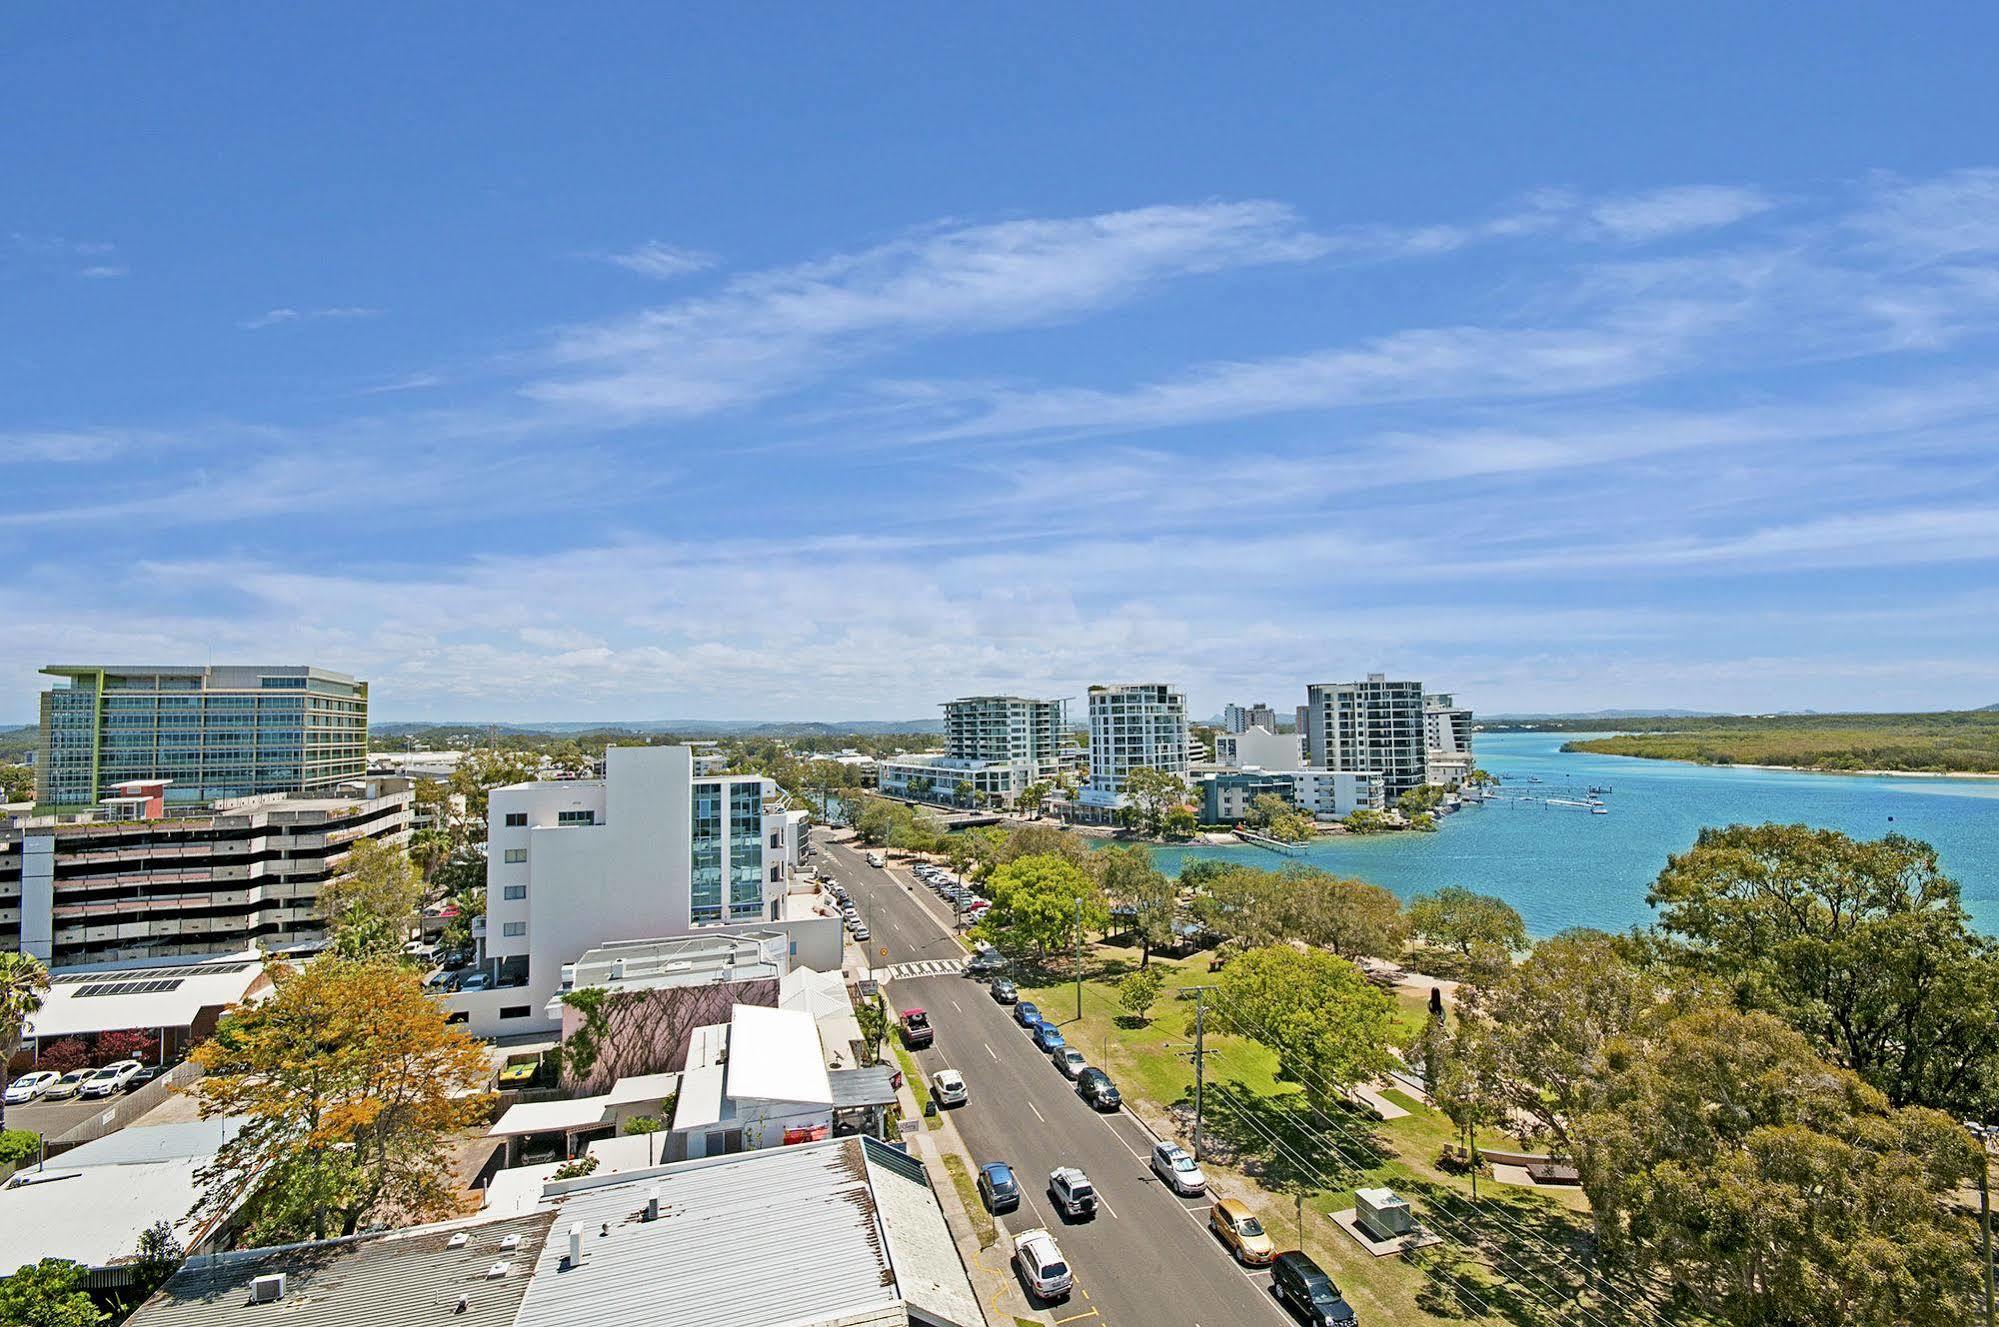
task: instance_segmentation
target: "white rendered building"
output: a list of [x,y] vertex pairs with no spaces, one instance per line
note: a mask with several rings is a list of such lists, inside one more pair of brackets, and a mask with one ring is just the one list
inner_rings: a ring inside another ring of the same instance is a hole
[[1294,770],[1304,765],[1301,739],[1295,734],[1281,734],[1261,726],[1252,726],[1240,732],[1216,734],[1214,756],[1216,764],[1232,768],[1258,767],[1268,770]]
[[603,779],[527,783],[492,790],[489,799],[485,960],[496,989],[456,993],[450,1001],[480,1036],[542,1030],[546,1002],[560,990],[563,966],[610,940],[670,938],[721,929],[786,931],[795,962],[811,967],[839,967],[842,939],[839,920],[788,909],[787,832],[802,833],[803,821],[765,803],[776,788],[759,775],[697,776],[689,747],[610,747]]
[[1035,783],[1053,783],[1061,772],[1063,750],[1069,746],[1064,701],[1007,696],[975,696],[944,703],[946,751],[941,755],[917,754],[883,760],[877,773],[880,790],[887,794],[941,802],[956,802],[961,784],[970,787],[973,802],[1012,805],[1023,790]]
[[1451,694],[1431,693],[1425,697],[1424,718],[1428,782],[1439,784],[1462,782],[1476,765],[1472,747],[1473,715],[1471,709],[1455,706]]
[[1185,779],[1189,768],[1189,736],[1185,695],[1162,683],[1092,686],[1088,692],[1090,777],[1078,800],[1089,806],[1109,809],[1122,804],[1124,778],[1134,769],[1151,768]]

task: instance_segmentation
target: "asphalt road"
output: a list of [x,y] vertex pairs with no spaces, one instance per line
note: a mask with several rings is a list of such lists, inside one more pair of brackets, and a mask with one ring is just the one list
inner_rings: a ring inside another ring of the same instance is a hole
[[[985,984],[954,975],[895,978],[887,988],[892,1005],[927,1009],[937,1034],[934,1046],[914,1053],[926,1075],[942,1067],[957,1068],[968,1081],[969,1102],[952,1110],[953,1122],[977,1163],[1002,1160],[1012,1166],[1025,1191],[1021,1208],[997,1218],[1012,1233],[1043,1225],[1052,1231],[1075,1272],[1077,1290],[1068,1302],[1045,1306],[1056,1323],[1080,1327],[1147,1327],[1177,1323],[1198,1327],[1295,1322],[1269,1293],[1269,1274],[1240,1268],[1206,1229],[1208,1200],[1178,1198],[1152,1174],[1148,1162],[1153,1136],[1129,1113],[1103,1114],[1090,1108],[1012,1019],[1012,1009],[993,1002]],[[878,966],[949,957],[960,952],[946,934],[947,910],[926,887],[898,868],[876,869],[843,845],[824,844],[821,858],[872,918],[870,956]],[[1052,1206],[1046,1191],[1047,1174],[1058,1165],[1078,1165],[1088,1174],[1101,1200],[1094,1220],[1067,1223]],[[1041,1010],[1060,1025],[1073,1017],[1072,1005]]]

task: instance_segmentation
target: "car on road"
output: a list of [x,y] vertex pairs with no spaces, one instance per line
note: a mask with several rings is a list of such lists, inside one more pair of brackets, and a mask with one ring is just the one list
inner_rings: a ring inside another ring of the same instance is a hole
[[962,1075],[955,1069],[945,1068],[937,1071],[931,1075],[931,1094],[939,1107],[961,1105],[968,1101],[968,1087]]
[[62,1076],[52,1071],[32,1071],[10,1081],[4,1093],[4,1103],[10,1105],[19,1105],[28,1103],[45,1093]]
[[975,953],[964,969],[965,975],[975,978],[994,976],[1004,970],[1007,961],[1001,951],[987,946]]
[[1335,1282],[1305,1252],[1294,1250],[1278,1254],[1273,1265],[1272,1291],[1277,1298],[1312,1327],[1358,1327],[1358,1315],[1344,1299]]
[[853,938],[856,942],[865,943],[871,939],[871,930],[865,925],[860,925],[855,928],[852,933]]
[[1238,1261],[1246,1266],[1261,1266],[1271,1264],[1275,1255],[1274,1244],[1256,1216],[1239,1199],[1221,1199],[1210,1210],[1209,1227]]
[[1074,1079],[1088,1067],[1087,1062],[1082,1052],[1074,1047],[1064,1046],[1054,1051],[1051,1057],[1055,1065],[1065,1078]]
[[1034,1003],[1026,1001],[1020,1001],[1014,1005],[1012,1017],[1021,1027],[1030,1029],[1040,1021],[1039,1009]]
[[877,869],[881,869],[885,867],[885,860],[882,854],[875,852],[869,852],[866,856],[866,861],[869,866]]
[[899,1022],[902,1039],[906,1048],[916,1049],[932,1045],[934,1041],[934,1031],[926,1011],[920,1008],[910,1008],[901,1012]]
[[981,1167],[976,1187],[988,1210],[995,1213],[1018,1208],[1021,1202],[1021,1190],[1009,1165],[1002,1162],[994,1162]]
[[1016,1235],[1014,1260],[1030,1290],[1042,1300],[1058,1300],[1067,1298],[1073,1290],[1073,1275],[1051,1233],[1039,1228]]
[[79,1096],[85,1098],[108,1097],[120,1091],[130,1079],[144,1067],[140,1062],[128,1059],[114,1062],[100,1068],[88,1078],[79,1090]]
[[66,1072],[57,1081],[46,1088],[41,1097],[46,1101],[66,1100],[76,1097],[84,1084],[95,1071],[86,1067]]
[[1052,1202],[1065,1217],[1077,1219],[1093,1216],[1098,1204],[1098,1198],[1086,1174],[1077,1167],[1058,1167],[1049,1174],[1048,1192]]
[[1106,1072],[1096,1068],[1086,1068],[1076,1077],[1078,1094],[1088,1104],[1100,1111],[1115,1112],[1121,1108],[1121,1094]]
[[990,994],[995,1001],[1003,1005],[1017,1003],[1018,993],[1014,982],[1008,978],[997,977],[989,985]]
[[1043,1021],[1038,1022],[1032,1033],[1035,1044],[1042,1052],[1053,1055],[1065,1046],[1066,1042],[1060,1030],[1052,1024]]
[[1198,1163],[1184,1148],[1173,1142],[1159,1142],[1154,1145],[1150,1159],[1151,1168],[1177,1194],[1185,1196],[1197,1196],[1205,1192],[1207,1181]]

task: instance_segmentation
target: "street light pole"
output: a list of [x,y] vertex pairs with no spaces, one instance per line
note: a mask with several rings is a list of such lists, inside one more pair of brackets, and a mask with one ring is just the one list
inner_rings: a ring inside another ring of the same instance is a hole
[[1980,1158],[1981,1258],[1983,1265],[1984,1311],[1986,1327],[1994,1327],[1994,1275],[1990,1195],[1989,1141],[1999,1128],[1976,1121],[1965,1121],[1965,1126],[1978,1141]]

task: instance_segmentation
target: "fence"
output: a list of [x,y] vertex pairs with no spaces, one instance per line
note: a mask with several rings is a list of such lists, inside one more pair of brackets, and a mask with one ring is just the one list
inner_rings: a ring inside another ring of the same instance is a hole
[[49,1157],[106,1136],[124,1127],[161,1104],[177,1089],[185,1088],[203,1074],[201,1067],[192,1061],[184,1061],[165,1074],[142,1087],[107,1104],[105,1109],[60,1135],[44,1140],[45,1156]]

